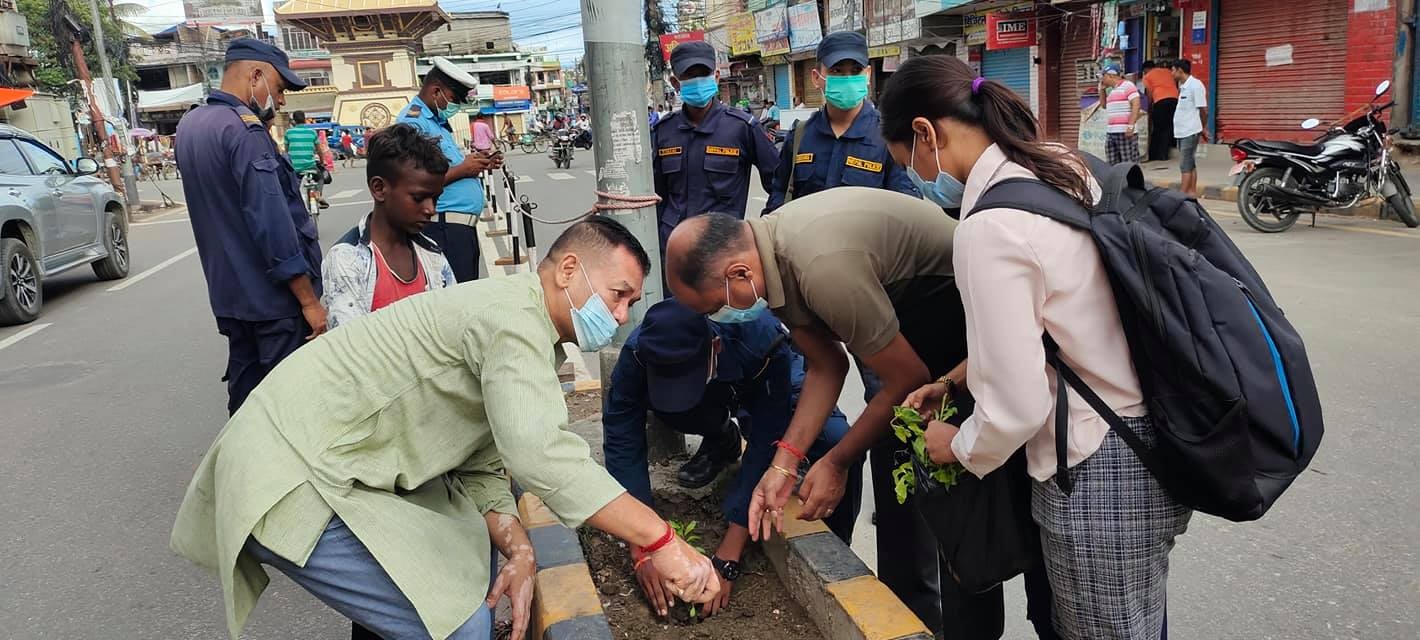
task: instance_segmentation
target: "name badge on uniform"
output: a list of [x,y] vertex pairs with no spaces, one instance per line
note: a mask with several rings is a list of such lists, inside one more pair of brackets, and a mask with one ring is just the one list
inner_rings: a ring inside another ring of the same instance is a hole
[[794,164],[811,163],[813,162],[814,154],[812,153],[798,153],[794,158]]
[[658,155],[661,157],[673,156],[681,154],[683,148],[679,147],[667,147],[658,149]]
[[740,155],[741,151],[739,148],[712,146],[707,146],[705,150],[706,154],[736,157]]
[[883,168],[882,162],[874,162],[851,156],[848,156],[846,162],[847,166],[861,169],[873,172],[881,172]]

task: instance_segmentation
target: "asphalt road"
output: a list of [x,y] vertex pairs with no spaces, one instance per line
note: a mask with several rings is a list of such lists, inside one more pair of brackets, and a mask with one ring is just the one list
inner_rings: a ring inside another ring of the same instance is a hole
[[[0,638],[218,638],[226,634],[218,582],[166,548],[172,519],[196,463],[224,422],[223,341],[215,330],[184,212],[145,220],[132,228],[133,276],[115,283],[98,282],[86,268],[48,280],[44,313],[34,325],[0,328],[0,485],[0,542]],[[1260,235],[1245,228],[1228,203],[1210,203],[1306,337],[1331,431],[1310,469],[1262,522],[1236,525],[1197,515],[1174,553],[1169,614],[1175,638],[1414,638],[1420,635],[1420,563],[1416,559],[1420,509],[1414,478],[1420,453],[1414,433],[1419,402],[1411,395],[1420,367],[1420,345],[1407,324],[1420,318],[1420,299],[1413,294],[1420,234],[1389,224],[1332,218],[1316,229],[1301,226],[1282,235]],[[318,639],[348,637],[344,621],[277,574],[242,637]],[[591,155],[581,151],[571,170],[556,171],[545,157],[513,155],[509,162],[525,178],[518,188],[539,204],[538,215],[559,219],[585,210],[592,203]],[[368,209],[361,169],[342,169],[327,191],[334,206],[322,218],[322,234],[328,243]],[[1018,588],[1012,586],[1007,638],[1029,638]],[[862,409],[861,388],[851,383],[841,404],[852,416]],[[872,566],[871,528],[863,521],[855,547]],[[539,245],[549,245],[558,227],[538,225]],[[161,184],[176,199],[183,200],[175,181]],[[144,185],[145,199],[157,199],[152,185]]]

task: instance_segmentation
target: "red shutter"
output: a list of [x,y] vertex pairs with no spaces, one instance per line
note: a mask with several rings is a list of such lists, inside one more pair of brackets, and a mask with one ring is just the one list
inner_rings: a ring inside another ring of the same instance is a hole
[[1085,92],[1092,89],[1090,80],[1077,77],[1077,69],[1080,64],[1094,65],[1096,61],[1093,55],[1093,40],[1094,34],[1088,11],[1072,16],[1061,26],[1061,42],[1062,50],[1057,92],[1057,111],[1059,119],[1059,141],[1073,148],[1078,146],[1081,115],[1081,100]]
[[1219,24],[1216,99],[1218,135],[1223,142],[1252,137],[1273,140],[1311,141],[1318,133],[1301,129],[1298,123],[1313,116],[1325,122],[1344,116],[1347,16],[1349,0],[1229,0],[1223,3]]

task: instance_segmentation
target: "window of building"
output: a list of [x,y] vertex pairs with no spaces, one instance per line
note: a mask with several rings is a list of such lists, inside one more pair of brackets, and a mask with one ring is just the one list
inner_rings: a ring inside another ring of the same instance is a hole
[[310,50],[316,50],[323,49],[323,44],[315,36],[301,29],[288,26],[282,26],[282,33],[285,49],[289,51]]
[[362,88],[383,87],[385,83],[382,63],[378,61],[366,61],[358,63],[358,71],[359,83]]
[[331,85],[330,73],[326,70],[300,70],[295,73],[310,86],[327,86]]

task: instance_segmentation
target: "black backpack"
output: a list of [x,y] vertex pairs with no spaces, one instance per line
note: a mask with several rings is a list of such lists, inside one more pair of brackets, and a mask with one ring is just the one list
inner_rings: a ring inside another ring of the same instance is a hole
[[[1048,360],[1063,381],[1105,419],[1174,498],[1188,507],[1235,521],[1259,519],[1311,460],[1323,435],[1322,409],[1302,339],[1284,316],[1254,268],[1198,202],[1173,189],[1149,188],[1137,164],[1110,165],[1086,156],[1103,194],[1091,211],[1055,187],[1034,179],[1005,179],[983,193],[971,213],[991,208],[1011,208],[1036,213],[1091,233],[1110,281],[1149,413],[1157,432],[1157,443],[1149,448],[1068,366],[1048,335],[1044,336]],[[1067,432],[1066,393],[1057,392],[1056,422],[1057,484],[1068,494],[1071,482],[1064,463]]]

